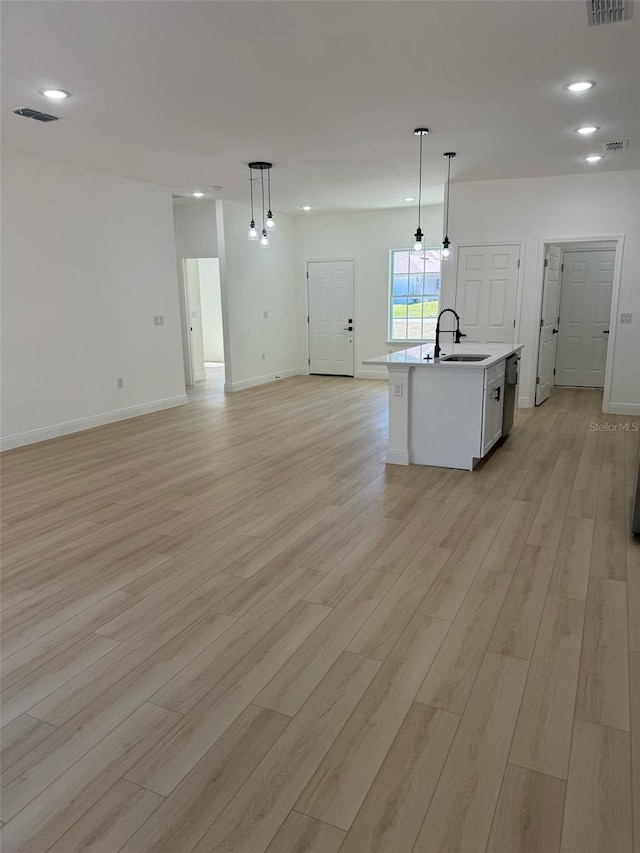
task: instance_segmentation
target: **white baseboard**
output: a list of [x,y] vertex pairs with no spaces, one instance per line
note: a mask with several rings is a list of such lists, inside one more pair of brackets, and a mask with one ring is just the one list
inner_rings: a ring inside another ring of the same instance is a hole
[[517,404],[517,408],[531,408],[533,405],[530,398],[527,396],[518,396]]
[[388,464],[409,465],[409,451],[388,450],[386,456],[386,461]]
[[189,401],[187,395],[183,394],[175,397],[167,398],[100,414],[8,436],[0,438],[0,450],[4,451],[73,433],[163,410],[183,405]]
[[368,370],[360,370],[355,372],[355,378],[360,379],[368,379],[381,380],[388,381],[388,372],[385,367],[382,371]]
[[606,413],[626,415],[640,415],[640,404],[609,403]]
[[277,380],[300,375],[307,375],[308,371],[304,368],[294,368],[274,373],[272,373],[236,382],[228,383],[224,383],[224,392],[233,392],[247,389],[253,387],[273,382]]

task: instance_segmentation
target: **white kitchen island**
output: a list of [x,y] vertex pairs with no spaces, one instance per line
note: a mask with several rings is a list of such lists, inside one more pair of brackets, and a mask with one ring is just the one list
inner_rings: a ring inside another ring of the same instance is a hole
[[[522,344],[509,344],[462,343],[443,345],[440,357],[434,360],[434,344],[426,344],[366,360],[362,364],[373,365],[385,364],[389,372],[389,434],[386,462],[394,464],[419,464],[472,470],[480,458],[486,455],[501,437],[505,396],[505,365],[508,358],[521,351]],[[518,387],[509,389],[508,405],[515,405]]]

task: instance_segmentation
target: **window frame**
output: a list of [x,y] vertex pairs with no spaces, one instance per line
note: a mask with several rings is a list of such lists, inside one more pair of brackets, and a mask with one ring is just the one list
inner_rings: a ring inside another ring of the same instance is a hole
[[[396,253],[407,252],[414,255],[414,250],[410,248],[395,248],[389,250],[389,286],[387,303],[388,323],[387,332],[389,344],[398,345],[403,343],[417,345],[432,341],[436,338],[394,338],[393,327],[394,318],[393,314],[394,300],[398,296],[394,294],[394,257]],[[438,311],[440,308],[441,284],[442,263],[441,246],[428,246],[421,251],[437,253],[440,259],[438,298]],[[424,287],[425,275],[423,271],[423,280],[421,298],[425,296]],[[424,312],[420,318],[422,331],[424,329]],[[410,265],[406,276],[409,280],[411,274]],[[409,318],[407,315],[407,333]],[[408,299],[410,294],[406,294]]]

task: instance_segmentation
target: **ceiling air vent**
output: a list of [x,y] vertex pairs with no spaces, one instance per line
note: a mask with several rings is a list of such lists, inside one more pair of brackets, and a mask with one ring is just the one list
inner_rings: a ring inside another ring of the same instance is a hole
[[603,144],[603,152],[616,152],[621,151],[627,149],[629,144],[628,140],[619,140],[617,141],[613,141],[607,142]]
[[55,116],[38,111],[28,107],[21,107],[11,111],[17,115],[33,119],[40,122],[47,123],[57,121],[60,119]]
[[588,21],[590,26],[607,24],[619,21],[630,20],[632,13],[632,4],[631,0],[587,0],[587,5]]

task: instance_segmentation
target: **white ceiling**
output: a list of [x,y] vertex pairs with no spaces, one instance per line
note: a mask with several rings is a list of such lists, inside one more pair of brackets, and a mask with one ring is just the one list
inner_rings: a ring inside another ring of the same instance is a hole
[[[454,182],[639,168],[640,3],[631,21],[589,28],[584,0],[474,0],[351,2],[216,0],[29,2],[10,0],[2,4],[3,146],[36,156],[158,183],[179,191],[219,185],[228,199],[248,200],[247,160],[272,159],[273,209],[296,213],[305,202],[325,211],[398,207],[405,195],[417,195],[417,141],[412,128],[425,124],[432,131],[424,142],[426,202],[440,202],[446,169],[445,150],[458,151],[451,170]],[[613,139],[630,139],[630,148],[591,166],[580,159]],[[47,126],[5,112],[26,105],[62,116],[65,120]],[[59,86],[74,93],[67,102],[51,103],[37,93],[44,86]],[[598,81],[593,91],[579,96],[568,94],[562,85],[577,78]],[[598,124],[602,131],[587,140],[572,131],[583,124]]]

